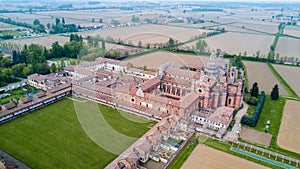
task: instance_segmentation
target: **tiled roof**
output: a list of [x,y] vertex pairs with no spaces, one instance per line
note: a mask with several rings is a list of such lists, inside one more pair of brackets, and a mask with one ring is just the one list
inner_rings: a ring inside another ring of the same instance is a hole
[[9,102],[5,104],[1,106],[3,106],[8,110],[16,107],[17,105],[12,101]]
[[19,101],[22,101],[24,104],[29,102],[33,100],[27,95],[25,97],[20,99]]
[[234,109],[229,107],[221,107],[217,108],[215,112],[210,116],[209,115],[208,120],[226,125],[230,122],[230,118],[233,114]]
[[186,108],[193,102],[197,99],[199,98],[199,94],[198,94],[194,92],[191,92],[187,94],[180,100],[181,102],[181,106],[182,108]]
[[47,95],[43,92],[41,91],[37,93],[33,96],[35,96],[39,98],[46,96]]
[[144,82],[144,84],[143,82],[141,86],[143,91],[146,91],[150,88],[154,86],[159,85],[160,81],[159,77],[155,77],[155,78],[150,79]]

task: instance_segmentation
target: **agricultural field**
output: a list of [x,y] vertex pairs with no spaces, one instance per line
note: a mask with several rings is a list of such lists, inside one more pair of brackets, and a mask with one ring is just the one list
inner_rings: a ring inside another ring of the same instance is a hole
[[0,22],[0,28],[1,32],[3,30],[9,30],[24,29],[28,29],[23,27],[7,24],[2,22]]
[[232,155],[229,154],[200,144],[194,150],[188,158],[181,168],[183,169],[187,169],[212,168],[216,168],[220,169],[223,168],[238,169],[242,167],[240,166],[244,166],[242,168],[252,169],[256,169],[258,168],[263,169],[268,168],[263,166]]
[[279,53],[280,57],[286,57],[284,56],[291,57],[292,57],[300,59],[300,47],[299,49],[300,43],[300,39],[289,38],[285,37],[280,37],[275,51],[276,54]]
[[284,30],[284,33],[289,35],[296,36],[300,38],[300,26],[286,26]]
[[268,133],[262,132],[247,128],[243,127],[242,130],[240,137],[244,140],[254,143],[256,143],[262,145],[269,146],[271,142],[272,136],[272,135]]
[[69,37],[67,37],[56,35],[48,35],[50,36],[36,37],[28,38],[24,39],[12,40],[6,41],[8,42],[12,42],[19,45],[24,46],[25,44],[29,45],[33,43],[34,44],[36,44],[44,46],[47,48],[51,48],[51,45],[56,41],[58,41],[60,45],[65,45],[63,44],[69,41]]
[[245,65],[247,70],[248,75],[249,91],[255,81],[256,82],[258,83],[260,92],[261,91],[265,91],[268,94],[270,94],[275,84],[278,84],[280,92],[281,95],[288,96],[288,92],[286,90],[281,84],[271,71],[268,66],[268,65],[264,63],[252,62],[244,62]]
[[[138,138],[148,131],[150,127],[155,124],[139,117],[107,107],[76,98],[72,100],[67,98],[35,111],[29,114],[4,124],[0,125],[0,149],[8,153],[23,162],[31,168],[103,168],[118,156],[111,153],[98,144],[97,140],[93,139],[93,136],[100,137],[104,139],[121,152],[134,142]],[[116,131],[133,139],[127,142],[117,141],[105,134],[99,134],[99,132],[107,130],[103,126],[99,126],[93,129],[92,133],[82,126],[89,125],[102,125],[95,122],[94,116],[100,116],[104,117],[106,123]],[[75,109],[78,104],[85,109],[85,113],[79,111]],[[84,116],[84,119],[79,118],[79,116]],[[122,146],[118,146],[123,142]],[[92,109],[91,104],[94,106]],[[93,108],[97,110],[95,112]]]
[[273,64],[273,66],[276,70],[281,76],[288,84],[296,93],[299,97],[300,95],[300,89],[299,85],[300,83],[300,79],[294,77],[300,77],[300,69],[299,67],[287,66]]
[[288,100],[286,103],[283,114],[282,121],[280,127],[277,143],[280,147],[297,153],[300,153],[300,142],[299,138],[300,126],[299,124],[300,116],[299,112],[300,108],[300,102],[291,100]]
[[[267,56],[267,55],[269,51],[269,46],[273,43],[274,37],[272,36],[258,35],[254,34],[240,33],[228,32],[226,33],[225,33],[207,38],[206,41],[208,45],[208,49],[211,51],[213,50],[220,49],[224,52],[228,53],[229,54],[237,54],[241,53],[243,55],[246,51],[248,56],[251,56],[256,55],[257,51],[260,51],[260,55],[263,56]],[[191,44],[192,47],[195,44]]]
[[141,56],[129,60],[127,61],[131,63],[135,66],[139,66],[142,67],[146,65],[148,67],[146,68],[154,69],[158,69],[159,67],[160,66],[168,62],[180,62],[188,66],[205,66],[207,62],[209,59],[209,57],[205,56],[201,56],[185,54],[180,54],[176,53],[166,52],[158,51],[160,52],[155,52]]
[[120,39],[125,42],[129,43],[130,42],[138,46],[138,42],[141,41],[142,45],[146,45],[148,43],[152,44],[157,43],[166,43],[171,37],[175,40],[182,42],[189,40],[194,36],[198,36],[205,32],[209,32],[207,30],[203,30],[190,28],[186,28],[170,26],[154,25],[142,25],[140,26],[128,27],[108,29],[106,30],[100,30],[84,32],[78,33],[84,37],[88,36],[88,35],[92,36],[96,36],[98,35],[104,38],[110,37],[114,39]]

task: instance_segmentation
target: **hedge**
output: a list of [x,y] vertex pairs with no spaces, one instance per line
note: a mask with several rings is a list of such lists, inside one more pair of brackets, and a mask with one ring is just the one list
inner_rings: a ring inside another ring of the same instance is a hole
[[262,91],[261,94],[259,101],[254,111],[254,114],[250,117],[244,115],[241,120],[241,123],[247,125],[252,126],[250,127],[255,127],[257,123],[263,107],[265,100],[265,93],[266,92]]

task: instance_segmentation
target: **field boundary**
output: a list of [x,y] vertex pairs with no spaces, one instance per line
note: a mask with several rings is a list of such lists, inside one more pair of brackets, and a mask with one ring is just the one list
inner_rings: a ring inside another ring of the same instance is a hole
[[300,99],[298,95],[296,93],[289,85],[284,79],[276,70],[271,63],[267,63],[267,64],[271,71],[278,80],[283,86],[287,91],[291,97],[295,97],[296,99]]

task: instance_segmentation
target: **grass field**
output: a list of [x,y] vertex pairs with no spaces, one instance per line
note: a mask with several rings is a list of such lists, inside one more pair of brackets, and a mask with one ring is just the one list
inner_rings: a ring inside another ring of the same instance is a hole
[[[0,142],[0,148],[26,164],[33,168],[103,168],[114,159],[118,156],[111,153],[96,145],[87,135],[80,124],[74,110],[73,101],[69,99],[65,99],[60,101],[19,118],[4,124],[0,126],[0,133],[1,137]],[[153,123],[136,123],[123,117],[122,112],[120,113],[113,109],[101,105],[97,105],[101,111],[101,113],[109,124],[117,131],[125,135],[138,138],[146,132]],[[86,109],[85,115],[88,116],[92,112],[88,109]],[[141,120],[141,117],[132,116],[131,119]],[[110,141],[110,144],[114,145],[114,141]]]
[[295,152],[300,153],[300,142],[298,133],[300,132],[300,127],[299,123],[300,117],[299,111],[300,107],[300,102],[296,101],[288,100],[286,103],[283,114],[283,116],[280,128],[277,142],[279,146],[285,149]]

